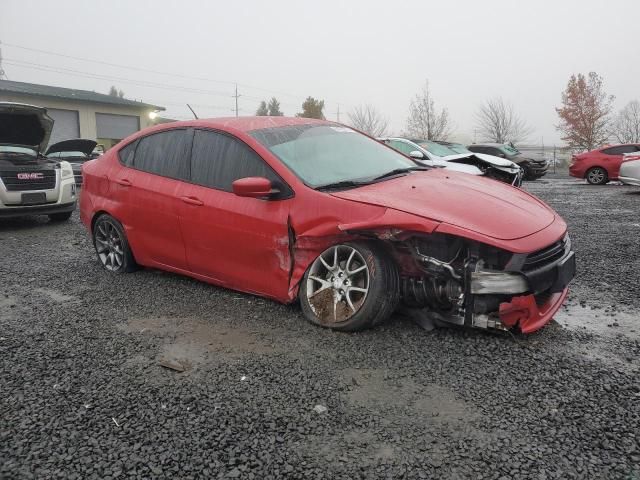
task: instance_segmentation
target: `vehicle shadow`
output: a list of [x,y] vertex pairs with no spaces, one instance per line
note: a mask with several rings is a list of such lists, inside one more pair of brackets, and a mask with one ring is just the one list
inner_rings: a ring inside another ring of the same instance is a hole
[[51,226],[60,225],[60,223],[50,221],[46,216],[26,216],[22,217],[0,219],[0,233],[2,232],[22,230],[27,230]]

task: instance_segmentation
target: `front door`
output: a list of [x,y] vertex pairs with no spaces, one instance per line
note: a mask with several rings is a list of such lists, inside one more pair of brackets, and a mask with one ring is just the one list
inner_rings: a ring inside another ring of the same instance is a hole
[[180,222],[186,248],[187,261],[191,272],[209,277],[224,285],[240,290],[280,298],[286,297],[290,268],[288,219],[290,203],[287,199],[273,200],[239,197],[232,192],[232,182],[240,178],[251,177],[265,177],[276,183],[281,182],[273,170],[248,146],[236,138],[226,134],[207,130],[195,130],[191,159],[191,184],[181,197]]

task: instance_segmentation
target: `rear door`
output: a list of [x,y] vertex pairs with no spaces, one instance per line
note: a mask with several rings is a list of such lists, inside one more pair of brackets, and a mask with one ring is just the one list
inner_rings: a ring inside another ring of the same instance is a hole
[[288,218],[291,199],[272,200],[238,197],[232,191],[232,181],[247,177],[265,177],[285,190],[289,189],[259,155],[239,139],[225,133],[208,130],[195,130],[191,160],[191,184],[183,195],[180,213],[180,221],[186,248],[187,261],[191,272],[214,279],[218,282],[240,290],[281,298],[287,295],[290,268]]
[[183,270],[187,270],[186,256],[178,219],[179,210],[182,205],[180,197],[187,186],[186,181],[189,177],[189,160],[193,131],[189,129],[172,129],[141,138],[138,142],[133,160],[132,168],[123,168],[113,180],[118,189],[127,191],[127,199],[130,209],[130,230],[127,232],[134,251],[140,262]]

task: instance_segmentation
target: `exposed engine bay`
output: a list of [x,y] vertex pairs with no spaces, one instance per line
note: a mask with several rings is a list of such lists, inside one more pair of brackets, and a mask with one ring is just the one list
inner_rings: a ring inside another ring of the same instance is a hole
[[544,250],[530,255],[515,254],[480,243],[445,234],[436,233],[428,235],[415,235],[404,239],[392,237],[388,239],[399,266],[401,281],[401,298],[406,307],[425,308],[434,319],[459,325],[484,328],[509,329],[517,323],[501,317],[501,309],[516,297],[530,298],[541,307],[552,295],[562,292],[575,273],[575,265],[568,237]]

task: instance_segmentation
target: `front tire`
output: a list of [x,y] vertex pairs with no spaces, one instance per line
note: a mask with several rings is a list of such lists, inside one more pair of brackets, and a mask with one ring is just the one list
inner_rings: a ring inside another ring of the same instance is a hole
[[587,182],[592,185],[602,185],[606,184],[609,180],[608,178],[608,174],[604,168],[600,167],[593,167],[587,171],[586,176]]
[[399,279],[396,264],[387,252],[380,246],[373,243],[358,242],[334,245],[326,250],[313,262],[302,279],[299,297],[304,316],[312,323],[316,325],[341,331],[356,331],[370,328],[383,322],[393,313],[399,302]]
[[101,265],[108,271],[112,273],[122,273],[131,272],[135,270],[137,266],[127,240],[126,235],[122,226],[116,219],[107,214],[103,214],[95,222],[93,229],[93,242]]

